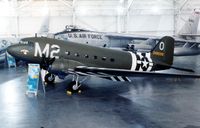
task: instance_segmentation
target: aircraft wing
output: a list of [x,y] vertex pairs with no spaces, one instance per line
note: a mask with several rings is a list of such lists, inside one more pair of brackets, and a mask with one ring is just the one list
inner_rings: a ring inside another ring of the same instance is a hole
[[[143,35],[129,34],[118,34],[114,33],[112,34],[106,34],[107,37],[112,38],[123,38],[133,40],[146,40],[150,39],[159,40],[162,38],[159,36],[153,36]],[[184,43],[182,44],[187,43],[193,43],[200,44],[200,42],[198,42],[195,40],[188,40],[182,39],[178,37],[172,37],[175,39],[175,43],[177,42]],[[196,34],[197,35],[191,34],[194,36],[200,36],[200,35]],[[187,35],[182,35],[185,36]]]
[[88,75],[95,76],[108,79],[115,81],[126,81],[130,82],[131,80],[127,77],[156,77],[173,78],[200,78],[200,75],[194,74],[178,74],[168,73],[150,72],[141,72],[137,71],[123,70],[119,69],[103,68],[91,67],[79,66],[74,69],[74,71],[77,73],[83,75]]
[[160,37],[152,36],[148,36],[140,35],[132,34],[118,33],[120,34],[116,33],[111,33],[107,34],[106,32],[105,36],[109,38],[123,38],[133,40],[141,40],[154,39],[158,39],[159,41]]
[[[178,37],[174,37],[176,46],[178,46],[175,48],[175,52],[174,56],[184,56],[199,55],[200,53],[200,51],[198,47],[200,44],[200,42],[197,42],[197,40],[188,40],[182,39]],[[114,33],[112,34],[106,34],[107,37],[111,39],[123,39],[130,40],[130,42],[133,40],[144,40],[144,41],[148,42],[149,39],[156,41],[157,41],[162,38],[158,36],[148,36],[132,34],[118,34]],[[146,50],[146,47],[148,47],[147,50],[151,49],[151,45],[145,45],[145,43],[142,45],[134,44],[135,48],[139,50],[141,49],[142,50]],[[192,36],[198,36],[196,37],[200,36],[200,35],[194,35]],[[182,47],[179,47],[180,46]],[[185,47],[186,46],[188,47]]]
[[181,36],[187,36],[196,37],[200,37],[200,34],[178,34]]

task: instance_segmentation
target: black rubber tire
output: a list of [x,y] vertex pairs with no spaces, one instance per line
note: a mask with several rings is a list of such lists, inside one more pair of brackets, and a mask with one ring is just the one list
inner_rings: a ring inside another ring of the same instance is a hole
[[[73,93],[78,93],[80,89],[81,88],[79,88],[75,90],[74,91],[73,87],[76,83],[76,81],[72,81],[68,84],[67,89],[67,91],[71,91]],[[80,85],[79,82],[78,84]]]
[[[47,84],[51,84],[55,82],[55,75],[54,75],[50,73],[49,73],[45,75],[45,81]],[[53,78],[50,78],[51,77]]]

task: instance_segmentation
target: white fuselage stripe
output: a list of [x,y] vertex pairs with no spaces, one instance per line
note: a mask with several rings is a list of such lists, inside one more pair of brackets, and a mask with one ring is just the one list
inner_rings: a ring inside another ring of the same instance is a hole
[[135,71],[137,64],[137,59],[135,54],[131,52],[128,53],[130,53],[132,58],[132,63],[130,71],[131,69],[131,71]]

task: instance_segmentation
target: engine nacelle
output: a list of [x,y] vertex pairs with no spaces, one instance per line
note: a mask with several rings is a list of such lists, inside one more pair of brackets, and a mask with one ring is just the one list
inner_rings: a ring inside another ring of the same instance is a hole
[[151,45],[143,44],[128,44],[127,48],[128,50],[137,51],[149,51],[153,48],[152,47]]
[[79,62],[71,60],[63,59],[58,59],[60,60],[55,60],[52,65],[49,66],[48,71],[56,75],[63,74],[68,74],[69,70],[72,69],[73,69],[78,66],[82,66],[84,65]]
[[195,49],[180,47],[176,47],[174,50],[174,55],[177,56],[185,56],[198,55],[200,54],[200,50],[199,49]]

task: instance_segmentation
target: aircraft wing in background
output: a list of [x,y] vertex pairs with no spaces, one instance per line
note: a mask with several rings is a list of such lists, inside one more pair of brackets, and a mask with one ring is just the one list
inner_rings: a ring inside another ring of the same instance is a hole
[[181,36],[187,37],[187,36],[200,37],[200,34],[189,34],[185,33],[187,34],[178,34]]

